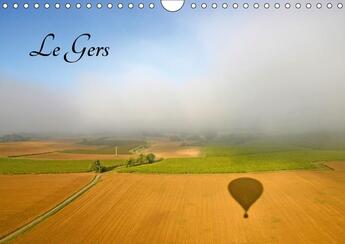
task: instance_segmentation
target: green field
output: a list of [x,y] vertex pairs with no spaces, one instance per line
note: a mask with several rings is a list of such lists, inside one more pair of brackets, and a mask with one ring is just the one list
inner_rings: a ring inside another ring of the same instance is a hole
[[[0,174],[14,174],[37,173],[65,173],[82,172],[86,172],[90,171],[90,164],[94,160],[45,160],[33,159],[11,158],[0,158]],[[124,160],[102,160],[101,163],[110,170],[111,169],[124,163]]]
[[245,145],[237,145],[233,146],[225,145],[220,145],[204,146],[203,151],[204,157],[196,158],[189,158],[167,159],[157,163],[126,168],[121,168],[117,170],[121,172],[160,173],[221,173],[244,172],[267,171],[283,170],[306,169],[316,169],[325,168],[319,162],[334,160],[345,160],[345,150],[324,150],[301,147],[282,145],[269,145],[265,144],[251,145]]

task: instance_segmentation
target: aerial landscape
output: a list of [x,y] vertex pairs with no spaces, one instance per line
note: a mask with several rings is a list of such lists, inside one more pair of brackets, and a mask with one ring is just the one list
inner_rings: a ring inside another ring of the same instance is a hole
[[[178,0],[178,7],[165,0],[165,5],[124,2],[121,8],[114,4],[95,3],[86,9],[86,4],[53,6],[1,4],[0,12],[0,243],[227,243],[339,244],[345,241],[345,17],[341,5],[320,8],[303,2],[300,8],[293,6],[264,8],[260,5],[226,5],[206,0],[204,4]],[[169,6],[177,12],[166,12]]]
[[[343,135],[307,135],[300,137],[274,137],[231,135],[218,135],[208,133],[204,136],[178,135],[147,137],[135,139],[92,138],[70,139],[47,139],[41,140],[25,138],[25,141],[0,142],[0,171],[1,217],[0,234],[4,237],[32,221],[87,185],[96,174],[101,175],[96,185],[59,211],[42,222],[15,237],[14,243],[61,243],[67,238],[71,243],[90,242],[115,242],[136,243],[144,240],[156,243],[175,241],[182,242],[224,242],[236,236],[238,242],[288,242],[297,240],[302,243],[340,243],[344,236],[344,226],[345,142]],[[243,219],[243,210],[230,196],[226,186],[232,181],[241,177],[251,177],[261,182],[264,188],[263,194],[250,210],[248,224]],[[155,155],[153,162],[139,160],[141,156]],[[103,168],[101,172],[91,166],[98,160]]]

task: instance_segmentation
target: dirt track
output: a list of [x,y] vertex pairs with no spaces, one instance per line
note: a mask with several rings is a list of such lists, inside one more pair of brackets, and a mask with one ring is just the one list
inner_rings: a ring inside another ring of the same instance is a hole
[[93,175],[94,174],[59,174],[51,175],[47,174],[45,175],[0,175],[0,237],[5,235],[26,223],[30,221],[35,217],[47,211],[89,182]]
[[[200,175],[164,175],[108,174],[103,176],[102,181],[80,198],[55,215],[18,238],[14,242],[23,243],[81,243],[202,243],[341,243],[345,238],[345,171],[298,171],[244,174]],[[252,177],[260,181],[265,188],[262,197],[249,209],[249,219],[243,219],[243,210],[230,196],[227,190],[227,186],[230,181],[241,176]]]

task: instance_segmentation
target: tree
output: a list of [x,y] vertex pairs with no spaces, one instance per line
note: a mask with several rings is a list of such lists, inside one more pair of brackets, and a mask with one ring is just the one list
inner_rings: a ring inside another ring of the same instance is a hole
[[98,160],[94,162],[92,162],[90,167],[91,171],[94,171],[98,173],[103,173],[101,172],[105,171],[105,167],[103,166],[102,165],[100,161]]
[[150,163],[156,162],[156,156],[152,153],[145,155],[144,154],[140,154],[136,159],[131,158],[126,161],[126,167],[130,167],[132,166],[145,164]]
[[156,156],[152,153],[150,153],[146,155],[146,161],[149,163],[154,163],[156,158]]
[[138,158],[137,159],[137,164],[141,165],[139,164],[145,164],[147,162],[146,158],[144,154],[140,154]]

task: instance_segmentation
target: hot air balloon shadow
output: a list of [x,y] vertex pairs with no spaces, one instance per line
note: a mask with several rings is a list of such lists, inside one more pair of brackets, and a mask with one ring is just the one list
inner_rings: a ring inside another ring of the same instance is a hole
[[231,181],[228,186],[229,193],[230,193],[233,198],[241,205],[245,212],[244,217],[244,218],[248,218],[248,211],[252,204],[256,202],[258,198],[262,195],[263,191],[263,186],[261,182],[255,179],[246,177],[242,177]]

